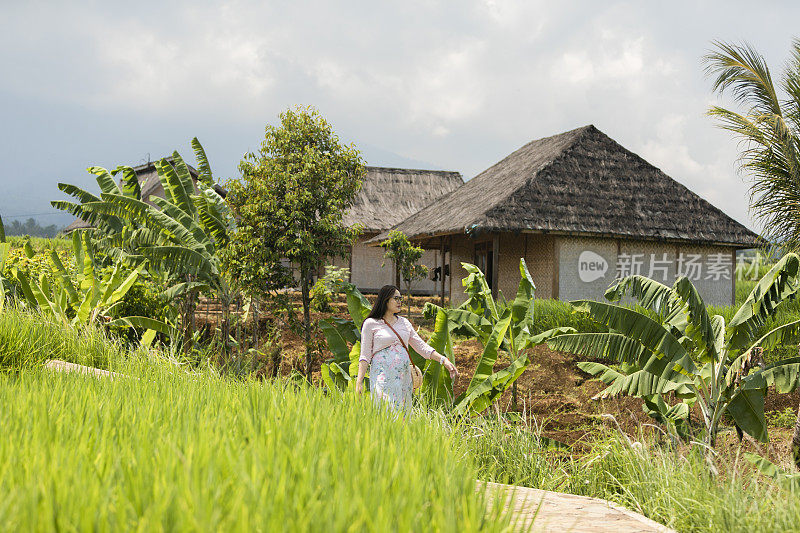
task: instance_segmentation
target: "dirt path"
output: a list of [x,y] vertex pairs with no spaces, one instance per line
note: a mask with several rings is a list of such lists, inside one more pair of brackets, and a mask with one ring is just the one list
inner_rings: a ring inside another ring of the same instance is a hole
[[44,366],[47,369],[69,373],[74,372],[91,375],[97,377],[107,377],[112,378],[117,377],[121,377],[124,375],[113,372],[92,367],[77,364],[59,360],[48,360]]
[[645,517],[606,500],[530,488],[478,481],[479,488],[485,483],[490,503],[501,493],[506,507],[511,509],[517,526],[521,529],[539,532],[614,532],[625,533],[632,532],[674,533],[674,531]]

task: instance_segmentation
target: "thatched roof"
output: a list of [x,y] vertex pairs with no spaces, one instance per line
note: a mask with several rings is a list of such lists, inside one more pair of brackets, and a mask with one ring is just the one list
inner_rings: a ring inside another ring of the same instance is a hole
[[[148,162],[148,163],[134,167],[141,189],[141,198],[147,203],[151,205],[156,205],[150,199],[151,196],[165,197],[164,190],[159,178],[154,162]],[[80,219],[77,219],[61,231],[64,233],[69,233],[75,230],[92,228],[92,225]],[[195,187],[195,192],[198,192],[196,181],[199,174],[197,170],[190,165],[187,165]],[[171,155],[170,157],[165,158],[168,162],[173,163],[173,159]],[[120,186],[122,181],[120,178]]]
[[436,200],[445,194],[454,190],[464,184],[460,173],[448,171],[422,170],[376,167],[367,167],[361,190],[354,204],[343,217],[346,225],[362,224],[365,232],[378,232],[387,230]]
[[[754,247],[758,236],[636,154],[624,148],[592,125],[571,131],[530,142],[452,192],[394,227],[413,238],[462,233],[524,231],[713,243],[745,247]],[[386,235],[379,235],[371,241],[382,240]]]

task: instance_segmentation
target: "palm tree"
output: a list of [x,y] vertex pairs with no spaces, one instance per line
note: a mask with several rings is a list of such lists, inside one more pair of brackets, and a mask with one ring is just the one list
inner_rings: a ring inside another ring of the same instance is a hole
[[750,210],[765,229],[764,237],[768,242],[779,243],[788,251],[800,251],[800,211],[796,208],[800,202],[800,42],[796,38],[792,44],[792,55],[784,70],[777,86],[763,57],[747,43],[740,46],[719,42],[714,43],[717,50],[705,56],[707,74],[714,77],[714,90],[721,94],[730,93],[734,101],[745,108],[740,112],[713,105],[707,113],[719,121],[720,127],[733,133],[741,141],[742,151],[739,159],[741,170],[752,176]]
[[[786,251],[800,251],[800,128],[800,40],[793,39],[790,60],[786,65],[776,88],[765,60],[753,47],[746,43],[739,46],[721,42],[714,42],[716,50],[705,57],[707,74],[715,77],[713,89],[721,94],[729,92],[737,103],[745,109],[741,113],[714,105],[707,114],[718,119],[722,128],[731,132],[743,142],[740,160],[741,169],[751,176],[750,207],[752,212],[765,229],[764,237],[768,242],[777,243]],[[800,470],[800,405],[793,436],[793,457],[796,465]]]

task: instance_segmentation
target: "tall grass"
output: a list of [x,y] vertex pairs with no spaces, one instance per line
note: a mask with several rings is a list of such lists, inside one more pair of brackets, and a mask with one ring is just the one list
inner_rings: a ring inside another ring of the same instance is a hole
[[16,375],[0,377],[0,427],[4,428],[0,445],[0,521],[6,530],[113,530],[404,531],[498,531],[507,529],[509,520],[496,513],[489,516],[480,495],[475,492],[476,469],[458,438],[436,430],[425,418],[411,417],[406,423],[372,407],[371,402],[326,397],[321,390],[282,382],[235,382],[204,373],[190,376],[171,367],[133,359],[116,369],[132,377],[102,380],[87,376],[53,374],[41,368],[25,369]]
[[0,370],[17,369],[39,365],[50,359],[57,359],[107,369],[113,362],[126,359],[128,355],[122,345],[108,338],[104,331],[98,327],[92,326],[77,330],[68,325],[57,322],[55,318],[25,311],[8,304],[0,315]]
[[608,499],[680,531],[737,532],[800,531],[800,499],[757,474],[744,460],[722,461],[719,466],[722,474],[716,477],[710,474],[701,449],[695,448],[678,451],[652,443],[632,446],[626,438],[608,434],[598,436],[589,444],[591,452],[579,455],[543,446],[535,429],[512,429],[485,422],[466,428],[452,428],[462,435],[479,467],[479,475],[482,479]]

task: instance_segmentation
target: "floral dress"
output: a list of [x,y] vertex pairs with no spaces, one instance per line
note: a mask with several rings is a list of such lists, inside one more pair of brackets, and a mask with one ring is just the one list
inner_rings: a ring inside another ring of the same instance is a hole
[[413,389],[409,357],[404,344],[408,346],[425,358],[438,360],[442,357],[430,346],[422,340],[407,319],[398,316],[391,327],[382,319],[367,318],[362,325],[361,342],[361,354],[359,360],[370,363],[370,391],[376,405],[387,406],[399,412],[406,412],[410,409]]
[[370,385],[372,397],[376,405],[381,405],[383,401],[393,410],[408,412],[411,406],[413,386],[411,377],[409,357],[404,348],[398,344],[393,344],[374,354],[370,366]]

